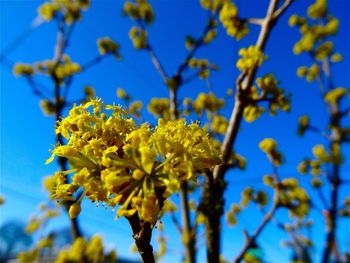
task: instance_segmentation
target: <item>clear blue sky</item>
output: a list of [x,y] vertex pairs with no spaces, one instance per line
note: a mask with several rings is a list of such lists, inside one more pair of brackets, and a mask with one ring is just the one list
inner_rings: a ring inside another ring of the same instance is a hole
[[[261,179],[264,174],[271,172],[270,166],[264,155],[258,148],[257,143],[265,137],[273,137],[279,142],[281,150],[286,153],[286,164],[280,169],[282,177],[297,176],[296,167],[302,158],[311,155],[311,149],[313,145],[324,142],[322,138],[311,135],[300,138],[296,136],[297,118],[303,114],[309,114],[314,123],[324,127],[327,115],[316,85],[308,85],[294,74],[298,66],[311,64],[306,56],[294,56],[292,52],[293,45],[299,35],[296,29],[289,28],[287,24],[288,18],[292,13],[304,14],[307,6],[313,1],[296,0],[294,4],[282,18],[269,39],[266,52],[269,58],[258,74],[273,72],[281,82],[281,86],[292,93],[292,113],[279,113],[277,117],[271,118],[267,115],[252,124],[243,123],[236,147],[237,152],[248,158],[248,169],[244,172],[233,171],[227,175],[230,189],[227,193],[227,206],[239,200],[239,191],[246,185],[253,185],[262,188]],[[1,137],[0,192],[6,197],[6,204],[0,208],[0,223],[16,219],[27,220],[34,211],[38,203],[46,199],[46,192],[40,187],[43,176],[54,173],[56,166],[44,166],[45,161],[49,156],[48,150],[54,142],[53,119],[42,115],[37,98],[33,96],[26,82],[13,76],[9,69],[2,64],[0,68],[1,104]],[[82,97],[83,86],[87,84],[94,86],[99,96],[109,103],[116,101],[115,91],[117,87],[123,87],[137,99],[147,102],[153,97],[167,97],[168,93],[159,76],[153,67],[147,53],[135,51],[128,37],[128,31],[132,25],[131,21],[121,16],[122,1],[112,0],[95,0],[76,27],[69,47],[67,51],[73,60],[82,63],[86,62],[97,55],[96,39],[107,35],[120,43],[123,60],[119,62],[112,58],[107,59],[99,65],[77,76],[74,80],[71,99]],[[152,0],[156,15],[156,20],[149,30],[149,39],[168,73],[173,73],[186,54],[184,39],[187,34],[198,35],[205,23],[207,14],[200,6],[197,0]],[[224,96],[226,89],[233,86],[238,73],[235,64],[239,47],[247,46],[255,42],[258,28],[252,28],[250,35],[240,42],[227,37],[221,26],[218,38],[210,45],[200,50],[197,57],[205,57],[220,66],[220,71],[211,78],[214,91],[219,96]],[[97,232],[101,233],[109,245],[117,247],[118,254],[127,257],[137,257],[128,251],[132,242],[131,231],[125,219],[114,221],[115,214],[109,209],[97,208],[85,201],[81,216],[82,228],[89,234]],[[0,0],[0,53],[20,34],[31,24],[36,15],[36,7],[44,1],[34,0],[23,1]],[[54,24],[50,23],[39,27],[7,57],[12,61],[33,62],[51,58],[56,37]],[[350,1],[344,0],[330,1],[330,10],[340,19],[340,31],[335,42],[336,49],[343,54],[345,60],[334,68],[334,77],[336,85],[350,87],[350,20],[349,15]],[[260,212],[253,206],[239,217],[240,224],[234,228],[224,228],[223,255],[231,261],[243,242],[242,229],[253,230],[260,220]],[[287,262],[290,254],[289,250],[280,248],[279,241],[287,236],[272,224],[265,229],[258,241],[262,246],[268,262]],[[260,17],[264,15],[268,0],[237,0],[242,16]],[[165,262],[178,262],[181,256],[180,241],[172,224],[165,218],[168,245],[171,250]],[[315,254],[320,254],[323,239],[322,218],[317,214],[313,214],[316,223],[313,234],[316,241]],[[180,89],[180,97],[196,94],[207,89],[204,82],[197,81]],[[341,221],[339,229],[339,242],[342,248],[350,247],[349,229],[349,221]],[[68,221],[64,217],[54,222],[48,227],[66,226]],[[349,174],[350,170],[348,159],[341,174]],[[228,115],[233,105],[230,101],[223,113]],[[349,194],[349,188],[343,187],[342,194]],[[39,79],[44,85],[51,85],[44,79]],[[203,248],[200,252],[200,260],[204,258]],[[300,179],[306,185],[308,180],[304,177]],[[348,146],[344,151],[350,152]]]

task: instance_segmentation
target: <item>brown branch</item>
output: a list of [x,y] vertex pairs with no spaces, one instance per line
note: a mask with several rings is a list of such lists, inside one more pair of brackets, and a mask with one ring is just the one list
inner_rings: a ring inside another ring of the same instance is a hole
[[168,76],[164,68],[160,62],[160,61],[156,55],[154,50],[150,44],[148,42],[146,49],[148,52],[151,58],[153,64],[156,69],[159,73],[165,84],[167,82],[168,78]]
[[182,220],[184,224],[184,226],[182,234],[187,236],[186,237],[186,241],[187,243],[185,244],[186,250],[186,259],[190,262],[192,263],[196,261],[195,258],[196,253],[195,246],[196,241],[195,237],[194,226],[192,226],[190,216],[190,212],[188,196],[188,184],[184,182],[181,186],[181,198],[182,216]]
[[244,257],[244,256],[246,253],[252,246],[255,242],[257,238],[268,223],[270,222],[278,207],[278,204],[275,202],[269,211],[265,216],[259,226],[257,227],[252,236],[248,236],[248,237],[244,246],[237,256],[236,257],[233,262],[236,263],[241,262]]
[[293,0],[285,0],[281,7],[280,7],[274,12],[273,17],[275,19],[276,19],[281,16],[292,3]]
[[[240,74],[236,81],[236,87],[237,91],[235,99],[235,104],[231,114],[227,131],[223,142],[221,152],[222,164],[216,166],[213,173],[214,185],[224,184],[224,176],[228,168],[227,162],[229,161],[232,149],[235,143],[239,129],[243,116],[244,110],[247,104],[245,93],[250,90],[256,76],[257,70],[257,65],[252,70]],[[284,12],[287,7],[279,12],[277,15],[275,13],[279,0],[270,0],[267,13],[262,23],[259,35],[255,45],[263,52],[268,38],[279,16]],[[208,249],[215,247],[216,250],[207,250],[207,260],[214,263],[219,262],[220,246],[220,219],[222,215],[222,209],[217,209],[215,216],[215,224],[207,226],[208,238],[207,236]],[[268,221],[267,217],[257,231],[259,233]],[[223,204],[212,204],[213,208],[218,205],[223,207]],[[217,193],[223,197],[223,191]],[[275,211],[274,207],[271,211],[272,215]],[[211,222],[211,217],[207,219]],[[220,200],[223,198],[219,198],[216,200]],[[214,202],[212,199],[210,202]]]
[[246,22],[254,25],[258,25],[261,26],[263,23],[263,19],[259,18],[248,18],[243,20]]
[[175,226],[180,234],[182,234],[183,230],[180,224],[180,223],[174,214],[175,213],[170,213],[170,217]]
[[274,173],[273,172],[274,186],[275,184],[273,202],[272,206],[268,212],[267,212],[262,221],[259,225],[254,232],[252,236],[249,236],[246,232],[246,242],[244,246],[236,257],[233,262],[236,263],[241,262],[244,257],[244,256],[247,252],[254,244],[256,240],[263,230],[268,223],[272,220],[275,213],[280,206],[279,205],[279,182],[280,182],[278,174],[277,167],[273,165]]
[[194,57],[198,50],[204,43],[204,39],[208,32],[212,29],[213,29],[213,25],[212,25],[211,21],[214,21],[218,13],[218,11],[214,12],[212,12],[208,20],[207,26],[204,29],[200,37],[194,44],[187,55],[183,61],[180,65],[175,75],[176,76],[181,80],[182,80],[182,76],[183,72],[187,69],[189,61]]
[[155,261],[153,253],[153,249],[150,243],[151,242],[153,226],[148,222],[141,222],[140,219],[136,213],[132,216],[127,218],[132,229],[133,235],[134,240],[140,254],[144,263],[155,263]]
[[[63,20],[59,22],[58,27],[57,37],[56,44],[54,52],[54,63],[53,72],[54,72],[56,68],[59,64],[61,62],[64,51],[66,47],[69,42],[69,38],[71,35],[71,29],[69,29],[69,33],[65,37],[64,22]],[[54,73],[51,75],[54,85],[55,109],[55,121],[56,119],[55,125],[60,119],[64,106],[66,105],[64,101],[61,101],[61,86],[60,81]],[[71,232],[73,239],[75,239],[82,236],[82,232],[79,225],[77,218],[71,219],[70,217],[71,227]],[[58,161],[59,167],[61,171],[67,171],[67,159],[59,156]],[[56,134],[56,142],[63,146],[64,142],[61,134]],[[65,208],[68,213],[69,208],[67,205]]]
[[105,56],[99,55],[97,56],[84,64],[81,67],[81,72],[82,72],[88,69],[101,62],[102,62],[103,58],[107,57]]
[[25,76],[25,78],[31,89],[34,95],[40,98],[41,99],[48,99],[48,98],[43,92],[38,85],[33,79],[31,76]]
[[[241,121],[242,121],[243,113],[245,107],[245,103],[244,98],[241,94],[242,90],[249,90],[253,84],[257,71],[257,66],[250,71],[250,72],[246,74],[242,74],[237,78],[236,83],[237,93],[235,103],[230,119],[228,127],[222,146],[222,160],[224,164],[228,161],[231,153],[232,148],[236,140]],[[268,38],[278,16],[274,17],[274,13],[278,3],[278,0],[271,0],[268,8],[266,16],[263,21],[256,45],[263,52]],[[226,171],[225,165],[221,164],[216,167],[215,166],[214,175],[215,180],[218,180],[219,178],[223,178]],[[242,83],[244,87],[240,88]]]

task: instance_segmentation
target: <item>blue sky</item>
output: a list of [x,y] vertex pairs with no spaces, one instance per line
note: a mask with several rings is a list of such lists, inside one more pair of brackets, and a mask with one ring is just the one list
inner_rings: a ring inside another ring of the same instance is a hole
[[[269,59],[259,71],[259,75],[271,72],[275,74],[285,89],[293,94],[291,113],[279,113],[274,119],[266,115],[252,124],[243,123],[235,149],[249,160],[246,172],[230,172],[227,176],[230,188],[226,196],[228,208],[232,201],[239,201],[239,191],[246,185],[253,185],[262,188],[261,179],[264,174],[271,172],[271,168],[263,153],[259,151],[257,143],[266,137],[274,137],[278,142],[288,161],[280,168],[281,177],[298,176],[296,166],[305,156],[310,156],[312,145],[325,142],[322,138],[310,134],[302,138],[296,137],[297,118],[303,114],[309,114],[314,123],[324,128],[327,114],[316,85],[308,85],[294,74],[298,66],[311,64],[306,55],[294,56],[292,52],[293,45],[299,35],[298,31],[287,26],[288,17],[293,13],[304,14],[309,1],[297,0],[273,31],[266,48]],[[48,150],[54,142],[53,119],[42,115],[37,98],[33,96],[25,81],[13,76],[9,69],[0,65],[1,135],[0,191],[6,197],[6,205],[0,208],[0,223],[15,219],[26,220],[35,210],[38,203],[46,199],[46,192],[40,187],[43,176],[51,174],[55,171],[55,165],[45,166],[44,162],[49,156]],[[147,53],[134,50],[128,36],[128,32],[133,23],[121,15],[123,1],[111,0],[92,1],[91,9],[83,15],[82,21],[77,24],[70,45],[67,50],[73,60],[83,64],[97,55],[96,38],[108,35],[121,44],[122,62],[109,58],[75,78],[70,98],[81,98],[83,86],[88,84],[95,87],[98,95],[107,103],[118,102],[115,93],[116,87],[124,87],[134,98],[148,102],[151,97],[168,97],[167,90],[158,74],[153,67]],[[152,0],[156,15],[156,21],[149,29],[149,39],[167,72],[173,73],[186,55],[184,39],[187,34],[197,36],[204,26],[207,16],[197,0]],[[205,57],[220,66],[220,70],[211,77],[213,91],[219,96],[224,96],[226,89],[233,86],[238,73],[235,67],[238,49],[254,43],[259,28],[253,27],[249,36],[238,42],[227,36],[221,26],[218,38],[210,45],[200,50],[197,57]],[[110,246],[116,246],[120,256],[137,257],[128,251],[132,240],[130,228],[123,218],[113,222],[115,215],[110,209],[96,208],[86,201],[81,216],[82,226],[87,234],[100,232]],[[44,1],[31,0],[13,1],[0,0],[0,53],[33,22],[36,16],[36,7]],[[51,58],[56,37],[53,22],[40,26],[7,57],[12,61],[33,62]],[[340,19],[340,31],[335,41],[335,48],[343,54],[344,61],[334,67],[334,77],[336,85],[349,87],[350,83],[350,37],[349,16],[350,2],[345,0],[330,1],[330,11]],[[223,255],[231,260],[242,245],[243,240],[242,229],[253,230],[259,222],[260,212],[254,206],[238,218],[242,223],[234,228],[225,228],[223,239]],[[259,240],[269,262],[286,262],[289,256],[289,250],[279,248],[279,240],[287,236],[272,224],[265,229]],[[243,17],[263,17],[268,1],[254,0],[236,1]],[[165,218],[166,227],[165,232],[168,237],[170,252],[165,262],[178,262],[181,258],[180,241],[172,224]],[[179,96],[195,96],[198,92],[207,91],[205,82],[196,81],[181,88]],[[314,235],[317,241],[315,250],[319,255],[323,239],[322,218],[316,213]],[[349,221],[341,221],[339,232],[339,242],[343,248],[350,246],[349,233],[345,233],[343,229],[349,229]],[[67,220],[63,217],[51,223],[50,228],[67,226]],[[222,113],[229,115],[233,103],[229,101]],[[343,174],[349,173],[350,168],[348,159],[343,168]],[[50,82],[39,78],[41,83],[50,87]],[[349,190],[344,187],[341,195],[349,194]],[[301,181],[307,184],[307,177],[302,177]],[[204,255],[203,248],[200,252],[200,260]],[[350,152],[348,146],[344,151]]]

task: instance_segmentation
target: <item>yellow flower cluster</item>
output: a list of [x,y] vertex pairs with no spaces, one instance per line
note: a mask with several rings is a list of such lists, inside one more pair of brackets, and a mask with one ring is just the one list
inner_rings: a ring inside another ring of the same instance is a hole
[[162,118],[166,120],[170,120],[171,114],[170,115],[170,110],[169,99],[167,98],[152,98],[147,108],[150,113],[151,113],[157,118],[161,117]]
[[278,165],[282,164],[283,160],[283,155],[277,149],[277,143],[274,139],[268,138],[266,138],[259,143],[259,147],[267,156],[274,166],[278,166]]
[[40,250],[38,249],[32,249],[28,251],[23,251],[18,254],[17,256],[17,260],[21,263],[29,263],[36,262],[39,256]]
[[141,117],[141,112],[143,105],[142,101],[137,100],[133,102],[132,102],[128,108],[128,112],[133,115],[137,117]]
[[214,64],[208,63],[210,62],[206,59],[203,59],[191,58],[188,63],[188,64],[191,68],[198,69],[198,75],[200,79],[207,79],[210,75],[210,71],[213,70],[218,70],[218,66]]
[[147,39],[147,32],[140,27],[135,26],[131,28],[129,32],[129,37],[131,40],[135,49],[144,49],[146,48],[148,44]]
[[60,251],[55,262],[57,263],[76,262],[97,262],[95,263],[109,262],[111,263],[116,261],[117,256],[115,250],[111,250],[108,254],[105,255],[103,242],[100,236],[96,235],[91,238],[89,242],[88,242],[82,237],[77,238],[69,249],[65,249]]
[[[29,222],[25,229],[26,233],[31,234],[38,231],[40,229],[45,226],[50,219],[59,216],[59,211],[58,206],[53,208],[44,204],[40,204],[39,207],[40,214],[31,217]],[[18,253],[17,257],[18,261],[22,263],[37,262],[38,258],[40,254],[43,249],[51,248],[53,245],[53,237],[49,235],[49,236],[45,237],[41,237],[36,243],[34,247],[26,251],[21,251],[23,252]]]
[[112,40],[108,37],[104,37],[97,40],[97,44],[99,53],[102,55],[110,54],[114,55],[117,59],[121,59],[121,54],[120,56],[119,50],[120,46],[114,41]]
[[126,104],[125,111],[129,114],[133,115],[136,117],[141,117],[141,111],[143,107],[143,103],[141,101],[137,100],[133,101],[132,98],[132,96],[127,93],[123,88],[118,88],[116,92],[118,98],[124,101],[122,102]]
[[152,7],[147,0],[137,0],[133,3],[129,1],[125,2],[123,10],[125,14],[134,20],[142,20],[146,22],[147,24],[151,24],[153,22],[154,18],[154,13]]
[[207,111],[211,113],[212,113],[216,112],[223,107],[225,103],[224,100],[219,98],[215,96],[215,94],[211,92],[207,93],[202,92],[198,94],[197,98],[193,101],[192,106],[193,110],[199,115],[202,115],[204,111],[205,112]]
[[299,54],[302,52],[311,52],[312,57],[313,55],[317,60],[322,60],[332,55],[333,51],[333,43],[329,41],[326,41],[327,37],[336,34],[338,30],[339,25],[339,21],[328,13],[327,4],[326,0],[316,0],[314,4],[310,5],[308,9],[308,17],[310,21],[304,17],[300,17],[296,15],[292,15],[289,20],[289,25],[299,27],[300,32],[302,35],[301,39],[294,45],[294,53]]
[[317,145],[313,147],[312,151],[315,158],[312,160],[306,159],[301,162],[298,166],[298,171],[302,174],[311,173],[309,174],[316,175],[321,175],[322,173],[322,165],[332,163],[338,165],[342,163],[343,161],[343,157],[341,152],[341,148],[339,143],[332,143],[329,151],[326,150],[323,145]]
[[241,207],[237,204],[233,203],[235,204],[232,204],[229,210],[226,214],[226,218],[229,225],[232,226],[236,225],[237,223],[236,215],[240,213],[241,211]]
[[245,36],[249,33],[249,29],[246,23],[238,17],[238,10],[234,3],[232,1],[228,0],[223,4],[222,10],[221,8],[219,16],[221,22],[226,30],[226,31],[228,35],[233,37],[237,40],[239,40]]
[[[130,216],[137,213],[142,220],[153,223],[157,220],[164,201],[167,197],[179,190],[182,181],[196,180],[194,175],[219,163],[219,151],[215,144],[204,129],[200,128],[198,124],[186,124],[184,120],[166,121],[159,119],[158,126],[152,129],[146,125],[136,126],[134,120],[127,117],[124,111],[118,106],[105,105],[99,100],[93,100],[83,105],[74,107],[69,111],[69,116],[61,120],[58,124],[56,132],[65,137],[69,142],[65,145],[57,145],[52,152],[52,156],[47,162],[51,162],[55,155],[67,158],[71,167],[70,173],[74,173],[71,184],[67,184],[64,180],[58,180],[56,187],[52,189],[53,194],[58,198],[70,200],[72,196],[79,188],[83,188],[85,195],[94,202],[101,201],[112,207],[121,205],[117,212],[117,216]],[[108,111],[112,111],[111,115],[107,115]]]
[[14,65],[13,72],[16,76],[32,76],[35,72],[32,66],[28,64],[21,63],[17,63]]
[[301,78],[305,77],[308,82],[310,82],[314,81],[319,77],[320,71],[320,67],[316,64],[312,64],[309,68],[304,66],[298,68],[297,71],[297,75]]
[[275,78],[273,74],[267,74],[260,78],[257,78],[256,82],[258,86],[258,89],[256,86],[252,86],[248,95],[251,102],[245,107],[243,114],[244,117],[247,122],[252,122],[259,118],[265,111],[265,107],[259,106],[259,102],[268,102],[268,109],[271,116],[275,116],[277,111],[277,110],[286,111],[290,111],[290,102],[289,95],[285,94],[284,90],[278,86],[278,82]]
[[332,105],[337,105],[341,99],[347,95],[350,96],[350,90],[343,87],[338,87],[326,93],[324,97],[324,100],[328,103]]
[[201,3],[202,8],[212,11],[214,11],[214,12],[220,9],[227,0],[200,0],[200,5]]
[[52,0],[47,2],[46,2],[39,7],[38,10],[39,15],[46,21],[50,21],[54,18],[55,18],[58,13],[60,13],[63,15],[65,23],[70,24],[80,19],[82,10],[85,10],[89,8],[90,4],[90,0],[74,0],[70,1],[64,0]]
[[32,76],[37,72],[48,75],[52,76],[59,81],[61,81],[65,78],[70,77],[76,73],[80,72],[81,68],[79,64],[72,62],[68,55],[63,55],[62,60],[58,63],[52,60],[48,60],[41,62],[35,63],[37,64],[33,66],[28,64],[18,63],[14,65],[13,71],[15,75],[20,76]]
[[245,107],[244,110],[243,114],[245,121],[250,123],[254,121],[260,117],[265,111],[266,110],[262,107],[257,105],[250,104]]
[[299,136],[305,135],[304,134],[307,129],[308,129],[310,121],[309,117],[306,115],[302,115],[304,116],[299,117],[298,122],[298,130],[297,132]]
[[251,187],[246,187],[241,193],[241,200],[240,202],[243,207],[247,207],[250,201],[254,202],[258,205],[263,207],[267,205],[268,199],[267,193],[261,190],[257,191],[255,190]]
[[290,217],[296,217],[301,218],[305,217],[308,213],[310,208],[310,199],[305,189],[300,187],[297,178],[286,178],[279,183],[278,187],[278,201],[279,205],[286,207],[288,209]]
[[247,48],[241,48],[239,51],[239,55],[242,57],[237,61],[236,65],[238,69],[244,72],[249,71],[256,67],[261,66],[262,64],[267,58],[257,46],[252,45]]
[[205,36],[204,35],[203,42],[204,44],[208,44],[214,40],[218,33],[216,29],[213,29],[209,30]]
[[308,12],[308,16],[314,19],[320,19],[325,17],[327,13],[327,0],[316,0],[314,4],[310,5],[307,12]]
[[94,98],[96,93],[94,88],[90,86],[85,86],[84,89],[85,100],[87,101]]
[[70,77],[79,72],[80,72],[81,68],[79,64],[74,62],[72,62],[71,58],[67,55],[63,55],[61,61],[57,64],[52,60],[48,60],[41,62],[37,63],[36,67],[38,72],[52,76],[59,81],[61,81],[66,78]]
[[225,134],[228,127],[228,123],[227,119],[223,116],[219,115],[215,115],[213,118],[211,125],[211,129],[215,132],[219,134]]
[[26,232],[30,234],[36,232],[40,227],[46,223],[46,221],[52,218],[59,216],[59,211],[56,206],[56,208],[52,208],[44,204],[40,204],[39,208],[40,214],[34,216],[30,218],[28,225],[26,227]]
[[49,100],[45,99],[41,99],[43,100],[40,100],[40,108],[41,108],[43,113],[47,116],[53,115],[55,112],[55,108],[56,108],[54,103]]
[[256,81],[259,87],[262,91],[264,95],[260,98],[263,100],[268,100],[268,104],[269,112],[273,117],[275,115],[277,110],[288,111],[290,110],[290,103],[289,96],[285,94],[283,89],[278,87],[278,82],[275,78],[273,74],[268,74],[260,78],[259,77]]

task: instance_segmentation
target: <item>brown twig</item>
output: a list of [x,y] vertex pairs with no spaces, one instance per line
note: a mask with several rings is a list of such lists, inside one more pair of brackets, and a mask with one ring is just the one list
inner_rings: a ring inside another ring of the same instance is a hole
[[150,243],[151,241],[153,227],[152,226],[149,222],[144,222],[140,221],[140,219],[136,213],[132,216],[127,218],[132,229],[133,233],[133,237],[136,245],[144,263],[155,263],[155,261],[153,253],[153,249]]
[[[229,161],[232,149],[235,143],[240,125],[243,117],[243,114],[246,104],[244,93],[249,91],[254,81],[257,71],[257,66],[247,73],[243,73],[237,78],[236,83],[237,94],[235,98],[235,104],[231,114],[226,134],[223,142],[221,152],[222,164],[216,166],[213,173],[213,177],[216,185],[224,180],[224,176],[228,168],[227,162]],[[264,51],[267,40],[277,20],[292,2],[293,1],[286,1],[284,6],[280,9],[277,8],[279,0],[270,0],[269,6],[265,17],[261,25],[261,29],[255,46],[262,51]],[[221,210],[217,209],[218,213],[214,216],[219,219],[214,221],[218,223],[216,225],[212,225],[213,229],[207,229],[207,232],[210,233],[208,242],[210,242],[209,247],[216,247],[217,250],[220,250],[220,219],[222,215]],[[208,261],[215,262],[213,263],[219,262],[219,251],[207,251]],[[223,195],[223,192],[218,194]],[[265,227],[263,223],[262,228]],[[275,13],[277,9],[278,13]],[[274,213],[273,209],[271,213]]]

